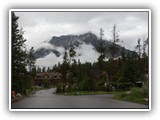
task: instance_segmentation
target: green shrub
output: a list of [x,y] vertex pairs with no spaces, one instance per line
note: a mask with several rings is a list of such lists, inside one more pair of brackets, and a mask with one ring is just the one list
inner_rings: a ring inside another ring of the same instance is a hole
[[78,91],[79,90],[77,85],[75,84],[73,84],[71,88],[71,92],[74,91]]
[[141,88],[132,88],[131,91],[132,96],[136,98],[143,98],[141,97],[145,98],[148,98],[148,94],[149,90],[148,92],[148,87],[143,87]]
[[149,94],[148,87],[143,87],[141,88],[131,88],[131,90],[130,91],[116,92],[114,99],[115,98],[116,99],[130,101],[134,102],[143,103],[147,104],[148,101],[145,101],[145,97],[146,98],[148,99],[149,95],[148,97]]
[[30,94],[31,90],[29,89],[23,89],[22,94],[22,95],[27,96]]
[[57,87],[56,92],[57,93],[61,93],[63,91],[61,87],[61,85],[57,85],[56,89]]
[[116,85],[116,91],[125,91],[129,90],[134,86],[133,83],[129,82],[118,82]]

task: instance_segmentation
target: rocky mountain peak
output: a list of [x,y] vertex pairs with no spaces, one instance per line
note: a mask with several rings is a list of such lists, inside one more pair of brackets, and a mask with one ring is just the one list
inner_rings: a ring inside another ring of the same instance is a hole
[[[98,48],[100,41],[98,37],[94,34],[92,32],[88,32],[83,34],[77,35],[63,35],[59,37],[55,36],[52,37],[51,40],[49,40],[48,44],[53,47],[52,49],[44,48],[40,48],[36,50],[34,56],[35,54],[36,59],[45,57],[46,56],[51,53],[53,53],[58,57],[60,56],[62,52],[58,51],[58,49],[56,48],[60,47],[65,49],[68,50],[71,45],[76,46],[74,47],[79,47],[81,45],[85,44],[92,45],[95,49],[93,50],[96,50]],[[103,40],[103,44],[105,48],[105,54],[106,58],[109,58],[110,56],[109,45],[110,47],[110,42],[106,40]],[[122,47],[118,45],[116,45],[116,50],[115,57],[121,56],[120,55]],[[127,52],[129,52],[129,50],[124,50]]]

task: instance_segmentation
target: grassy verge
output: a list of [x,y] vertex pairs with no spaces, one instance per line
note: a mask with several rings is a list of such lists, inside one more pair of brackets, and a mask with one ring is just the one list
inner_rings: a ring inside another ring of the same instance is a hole
[[22,93],[23,96],[28,96],[35,93],[36,91],[41,90],[46,90],[52,88],[54,86],[50,86],[46,88],[43,86],[33,86],[29,89],[25,89]]
[[45,88],[42,86],[34,86],[31,88],[35,91],[41,90]]
[[148,88],[144,87],[140,88],[133,88],[129,91],[121,92],[115,92],[115,94],[114,98],[120,100],[128,101],[140,103],[144,104],[148,104]]
[[61,93],[56,93],[56,94],[69,96],[73,96],[76,95],[74,96],[79,95],[92,95],[105,94],[113,94],[113,92],[99,91],[92,91],[94,92],[88,91],[73,91],[75,92]]
[[41,86],[33,86],[33,87],[29,89],[25,89],[22,95],[24,96],[28,96],[35,93],[35,91],[41,90],[45,88]]

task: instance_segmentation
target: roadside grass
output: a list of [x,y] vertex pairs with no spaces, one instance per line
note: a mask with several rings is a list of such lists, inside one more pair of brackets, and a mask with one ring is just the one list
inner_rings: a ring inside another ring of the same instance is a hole
[[41,90],[45,88],[42,86],[32,86],[32,88],[28,89],[26,89],[24,90],[22,95],[24,96],[28,96],[35,93],[35,91]]
[[71,96],[84,95],[92,95],[105,94],[113,94],[113,92],[99,91],[73,91],[75,92],[70,92],[64,93],[60,92],[62,93],[55,93],[61,95]]
[[127,101],[139,103],[146,104],[148,104],[148,97],[149,93],[148,92],[148,88],[147,87],[143,87],[141,88],[133,88],[129,91],[117,92],[115,92],[114,99]]
[[34,91],[36,91],[44,89],[44,87],[42,86],[33,86],[31,89]]

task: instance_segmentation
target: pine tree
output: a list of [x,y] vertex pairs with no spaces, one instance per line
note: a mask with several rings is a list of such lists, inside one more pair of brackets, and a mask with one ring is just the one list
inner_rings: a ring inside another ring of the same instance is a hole
[[67,73],[69,68],[68,55],[66,49],[65,51],[63,59],[63,62],[61,66],[62,80],[62,92],[65,92],[65,85],[67,82]]
[[12,37],[11,38],[12,42],[11,40],[12,50],[12,60],[11,58],[12,64],[12,90],[16,90],[18,92],[22,92],[23,89],[25,89],[25,84],[23,83],[27,82],[25,80],[26,76],[25,75],[27,74],[26,65],[27,65],[26,63],[26,59],[27,55],[25,49],[25,41],[26,41],[23,37],[23,33],[22,29],[19,29],[18,25],[18,21],[19,17],[16,16],[14,12],[13,11],[11,15],[12,19],[11,28],[12,28],[11,33]]
[[70,65],[73,60],[73,63],[76,63],[76,60],[74,58],[76,55],[75,49],[73,45],[71,45],[69,51],[70,61]]
[[105,57],[105,52],[104,54],[105,50],[105,47],[103,45],[103,41],[104,31],[101,27],[100,30],[100,43],[98,49],[99,54],[100,52],[100,56],[98,58],[98,63],[101,70],[103,67],[103,65]]
[[46,72],[46,67],[43,67],[42,70],[42,72]]
[[40,73],[41,72],[42,72],[41,68],[38,66],[36,71]]
[[119,43],[120,41],[118,37],[119,37],[118,32],[116,29],[116,25],[114,24],[112,32],[112,36],[113,38],[109,47],[110,52],[112,56],[111,59],[114,59],[116,50],[116,43]]
[[34,78],[36,75],[36,71],[35,60],[36,62],[34,55],[34,49],[32,46],[28,53],[27,58],[27,62],[29,70],[29,73],[32,78],[33,81],[34,79]]
[[50,67],[48,67],[47,70],[47,72],[51,72]]
[[138,54],[137,60],[135,61],[137,61],[136,64],[136,70],[138,77],[139,81],[141,81],[145,78],[143,78],[144,72],[144,68],[143,70],[144,67],[143,60],[142,56],[143,58],[142,53],[142,48],[143,50],[141,42],[141,38],[138,38],[136,47],[135,48]]
[[122,62],[124,63],[126,61],[125,48],[123,47],[121,51]]
[[138,57],[139,61],[141,57],[141,52],[142,48],[140,47],[142,47],[141,43],[141,39],[139,38],[138,37],[136,49],[138,51],[139,59]]
[[44,87],[47,88],[49,87],[50,83],[48,76],[46,75],[44,78]]
[[146,41],[144,37],[143,42],[143,46],[142,47],[143,53],[142,54],[142,58],[145,58],[146,56],[146,52],[147,40]]
[[30,50],[29,50],[27,62],[29,67],[29,72],[32,73],[32,71],[35,67],[35,61],[34,52],[34,48],[32,46]]
[[144,81],[143,79],[144,83],[144,86],[147,86],[147,79],[148,79],[146,75],[147,75],[148,63],[147,65],[148,57],[146,52],[146,48],[147,46],[149,41],[147,37],[146,41],[144,37],[143,43],[143,47],[142,45],[143,51],[142,55],[143,65],[143,77]]
[[113,85],[113,81],[114,82],[116,77],[115,74],[116,72],[117,74],[117,68],[116,70],[117,64],[114,63],[117,61],[114,61],[115,56],[116,52],[117,49],[116,44],[120,42],[118,33],[117,29],[116,24],[114,24],[113,29],[111,32],[112,32],[112,39],[109,46],[109,50],[111,54],[110,61],[111,62],[109,62],[111,67],[109,69],[112,71],[110,72],[109,70],[110,74],[110,80]]
[[27,57],[27,62],[29,69],[30,76],[32,77],[32,84],[33,82],[33,81],[36,75],[36,71],[35,60],[36,62],[34,55],[34,49],[32,46],[31,49],[30,49],[28,54]]

